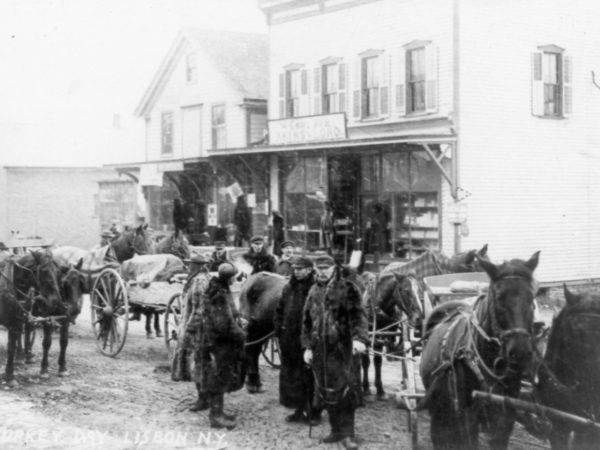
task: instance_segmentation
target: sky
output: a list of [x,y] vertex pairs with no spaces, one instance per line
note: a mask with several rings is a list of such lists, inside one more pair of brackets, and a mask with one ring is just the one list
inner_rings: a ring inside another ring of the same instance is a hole
[[211,30],[268,32],[265,18],[258,6],[258,0],[0,0],[0,166],[95,166],[104,164],[142,161],[144,157],[144,123],[133,112],[181,28],[191,26]]

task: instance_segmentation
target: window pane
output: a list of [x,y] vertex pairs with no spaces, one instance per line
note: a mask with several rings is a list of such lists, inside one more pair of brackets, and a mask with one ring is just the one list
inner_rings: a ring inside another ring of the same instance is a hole
[[365,60],[366,68],[366,88],[373,88],[379,86],[378,73],[377,66],[378,58],[369,58]]
[[301,81],[300,78],[300,70],[296,70],[291,72],[290,77],[290,96],[292,97],[296,97],[300,96]]
[[425,48],[419,48],[409,52],[409,81],[424,80],[425,78]]
[[332,64],[325,66],[325,93],[333,93],[337,92],[338,88],[337,84],[338,82],[337,69],[337,65]]
[[558,54],[546,53],[544,55],[544,83],[558,84],[558,69],[557,71],[558,66],[557,62]]
[[213,126],[223,125],[225,122],[224,114],[225,110],[223,105],[216,105],[218,106],[213,106],[212,111],[212,122]]

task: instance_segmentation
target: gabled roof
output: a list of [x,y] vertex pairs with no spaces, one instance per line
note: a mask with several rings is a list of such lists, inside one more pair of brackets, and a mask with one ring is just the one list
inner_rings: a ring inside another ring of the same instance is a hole
[[186,28],[179,33],[135,111],[138,116],[143,116],[152,106],[182,55],[182,50],[187,42],[201,52],[213,62],[214,66],[243,98],[254,99],[267,99],[269,86],[268,73],[268,36],[264,34],[226,31],[213,31],[190,28]]

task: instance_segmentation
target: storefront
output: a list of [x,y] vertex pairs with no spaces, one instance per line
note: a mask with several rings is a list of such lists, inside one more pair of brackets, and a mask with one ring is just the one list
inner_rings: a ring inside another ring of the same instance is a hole
[[[315,250],[323,247],[320,227],[325,201],[329,201],[333,209],[334,247],[339,252],[348,252],[358,247],[368,253],[372,252],[375,238],[370,231],[375,204],[379,204],[386,221],[383,252],[398,258],[411,258],[431,248],[439,248],[441,236],[440,214],[442,175],[436,163],[428,152],[419,144],[395,144],[328,149],[316,151],[293,152],[280,156],[281,190],[287,237],[309,250]],[[431,149],[435,152],[440,147],[432,144]]]

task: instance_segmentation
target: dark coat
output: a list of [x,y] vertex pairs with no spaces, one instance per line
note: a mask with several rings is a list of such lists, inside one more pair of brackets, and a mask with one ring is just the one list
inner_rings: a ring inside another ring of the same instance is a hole
[[191,294],[197,296],[194,300],[198,305],[186,329],[186,335],[193,334],[192,340],[195,353],[195,365],[193,379],[199,386],[199,391],[213,394],[231,392],[239,389],[243,386],[244,376],[243,363],[245,335],[237,320],[239,314],[235,305],[227,282],[216,277],[212,277],[204,293],[195,291]]
[[385,252],[388,244],[387,216],[383,210],[378,211],[374,211],[370,217],[371,222],[371,226],[369,230],[369,236],[368,240],[371,253],[376,251]]
[[322,284],[318,282],[312,286],[305,304],[303,313],[302,336],[302,346],[313,351],[313,369],[317,394],[315,399],[318,405],[327,407],[343,404],[354,408],[360,403],[360,384],[356,376],[358,372],[355,366],[359,358],[353,358],[352,349],[352,340],[358,340],[368,346],[368,325],[365,311],[361,303],[361,295],[355,284],[345,279],[347,291],[347,296],[336,301],[329,300],[325,301],[327,284]]
[[292,276],[289,282],[285,285],[276,310],[275,319],[275,333],[279,340],[281,364],[279,382],[279,398],[282,405],[289,408],[303,408],[312,397],[312,375],[303,363],[303,349],[301,344],[302,318],[304,305],[309,291],[314,281],[312,274],[307,279],[299,280]]
[[293,273],[293,271],[290,260],[285,260],[281,259],[277,261],[275,265],[274,272],[280,275],[285,276],[291,276]]
[[264,246],[261,251],[257,253],[251,248],[248,252],[243,255],[243,258],[252,266],[252,270],[251,275],[263,271],[270,272],[274,272],[275,265],[276,261],[274,256],[268,253]]
[[208,270],[212,272],[216,272],[218,271],[218,267],[223,263],[228,262],[233,264],[234,263],[230,260],[229,256],[226,251],[225,252],[224,251],[220,257],[219,257],[216,252],[213,252],[209,260],[208,266]]

